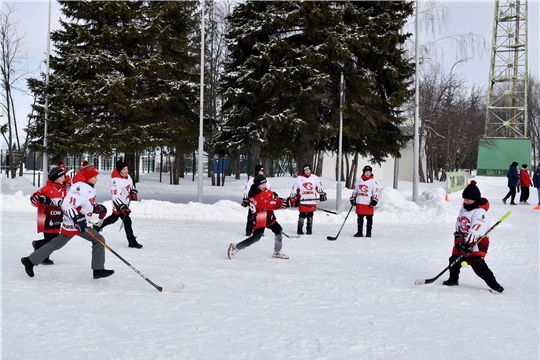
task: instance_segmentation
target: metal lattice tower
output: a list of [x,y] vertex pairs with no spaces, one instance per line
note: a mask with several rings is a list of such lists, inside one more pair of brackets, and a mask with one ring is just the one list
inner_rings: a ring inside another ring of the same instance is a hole
[[527,0],[510,0],[502,1],[496,0],[495,8],[491,64],[489,80],[488,98],[485,136],[489,138],[528,138],[527,117],[528,63],[527,22]]

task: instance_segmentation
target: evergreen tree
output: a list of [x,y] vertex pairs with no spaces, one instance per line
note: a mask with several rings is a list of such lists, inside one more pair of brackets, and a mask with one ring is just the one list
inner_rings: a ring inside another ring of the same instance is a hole
[[301,162],[311,162],[315,151],[336,151],[339,114],[339,84],[342,71],[346,80],[346,101],[344,111],[344,151],[372,156],[373,161],[379,162],[389,155],[399,156],[399,150],[409,138],[398,126],[404,121],[399,108],[410,96],[409,85],[414,65],[405,60],[400,46],[410,34],[401,35],[400,31],[413,10],[412,2],[342,2],[338,1],[304,2],[289,1],[283,2],[249,1],[238,6],[229,18],[230,24],[228,43],[231,56],[226,66],[222,87],[225,97],[224,114],[227,124],[221,136],[222,143],[229,148],[242,148],[259,145],[262,156],[279,157],[289,154]]
[[[48,94],[48,152],[58,156],[85,151],[110,154],[113,149],[129,154],[127,159],[149,148],[166,145],[172,147],[183,141],[195,143],[196,131],[198,87],[197,76],[198,57],[194,33],[198,26],[196,2],[142,1],[60,1],[66,21],[61,21],[61,30],[53,32],[51,37],[56,51],[50,62],[51,73]],[[28,80],[29,88],[39,96],[36,126],[28,131],[38,143],[42,141],[44,113],[45,83],[43,78]]]

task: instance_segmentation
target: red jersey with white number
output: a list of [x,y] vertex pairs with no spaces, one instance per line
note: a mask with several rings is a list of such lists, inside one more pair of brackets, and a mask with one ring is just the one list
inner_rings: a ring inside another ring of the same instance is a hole
[[[291,192],[291,197],[295,197],[302,201],[298,207],[300,212],[312,212],[316,211],[316,200],[312,200],[315,199],[319,199],[319,193],[323,193],[324,191],[322,183],[317,176],[312,173],[308,177],[303,173],[296,178],[296,179]],[[311,199],[306,201],[303,199]]]
[[120,203],[129,206],[130,200],[129,201],[130,192],[133,187],[133,183],[131,178],[128,173],[127,177],[122,177],[118,171],[114,169],[111,174],[111,185],[110,189],[112,198],[113,207],[113,211],[116,215],[120,215],[117,204]]
[[[478,202],[478,207],[471,210],[467,210],[463,207],[461,207],[455,226],[457,232],[464,236],[464,242],[474,243],[490,229],[490,217],[488,212],[490,205],[487,199],[481,198]],[[479,255],[483,257],[486,255],[489,245],[489,238],[485,236],[478,244],[473,247],[473,252],[467,256]],[[455,255],[462,255],[454,246],[452,254]]]
[[33,206],[37,206],[37,230],[38,232],[57,234],[59,233],[62,222],[62,214],[61,205],[63,200],[66,195],[66,184],[58,184],[48,179],[46,185],[34,193],[31,197],[34,195],[44,195],[51,199],[52,204],[50,206],[46,206],[40,202]]
[[254,230],[271,226],[277,221],[273,210],[277,210],[281,208],[282,203],[281,199],[275,199],[272,191],[270,190],[260,191],[252,186],[249,194],[250,198],[250,208],[254,221]]
[[76,228],[72,219],[72,215],[78,213],[85,214],[87,225],[90,223],[96,199],[96,192],[93,186],[89,185],[84,177],[77,174],[74,178],[74,182],[71,186],[63,202],[62,201],[63,219],[61,233],[68,236],[74,236],[79,234],[78,228]]
[[379,200],[379,192],[378,185],[374,179],[373,173],[369,177],[361,176],[356,182],[353,189],[352,197],[354,197],[356,201],[356,214],[361,215],[374,215],[374,207],[368,205],[374,200],[378,202]]

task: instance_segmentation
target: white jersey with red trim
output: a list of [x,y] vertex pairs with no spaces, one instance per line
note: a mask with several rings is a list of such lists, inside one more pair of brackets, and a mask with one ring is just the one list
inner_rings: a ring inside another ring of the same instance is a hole
[[113,211],[118,212],[119,209],[118,204],[124,204],[127,206],[130,202],[129,198],[131,189],[133,189],[133,183],[132,179],[129,174],[125,177],[122,177],[115,168],[111,175],[111,185],[110,190],[112,199],[113,207]]
[[358,178],[353,188],[352,197],[355,198],[356,204],[356,213],[362,215],[374,215],[374,208],[370,206],[371,200],[379,201],[379,190],[378,185],[375,180],[373,174],[368,177],[362,176]]
[[74,236],[80,233],[76,227],[72,219],[72,215],[79,213],[85,214],[87,225],[90,223],[96,199],[96,191],[92,186],[84,182],[77,182],[71,186],[68,193],[62,202],[63,220],[61,231],[62,234],[69,236]]
[[304,175],[299,175],[296,179],[291,192],[291,197],[295,197],[302,201],[302,204],[316,205],[316,200],[310,200],[304,201],[304,199],[319,199],[319,194],[324,192],[323,188],[322,183],[317,176],[312,173],[307,177]]

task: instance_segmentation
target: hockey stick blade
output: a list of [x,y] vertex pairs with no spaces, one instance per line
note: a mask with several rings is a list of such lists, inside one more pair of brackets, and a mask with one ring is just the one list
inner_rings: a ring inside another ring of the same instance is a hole
[[332,241],[338,240],[337,239],[343,228],[354,206],[355,205],[351,205],[351,206],[344,220],[338,233],[335,237],[329,236],[327,236],[327,240]]
[[288,238],[300,238],[300,236],[298,235],[289,235],[283,232],[281,233],[286,236]]
[[184,284],[182,283],[181,283],[168,287],[162,287],[159,289],[161,292],[168,293],[174,293],[184,289]]
[[415,285],[420,285],[429,284],[435,281],[435,279],[419,279],[415,281]]
[[164,288],[156,284],[148,278],[121,256],[108,245],[90,231],[90,229],[86,228],[85,231],[88,234],[93,238],[99,243],[112,253],[125,264],[145,280],[150,284],[157,290],[161,292],[176,292],[184,288],[184,284],[181,283],[170,287]]

